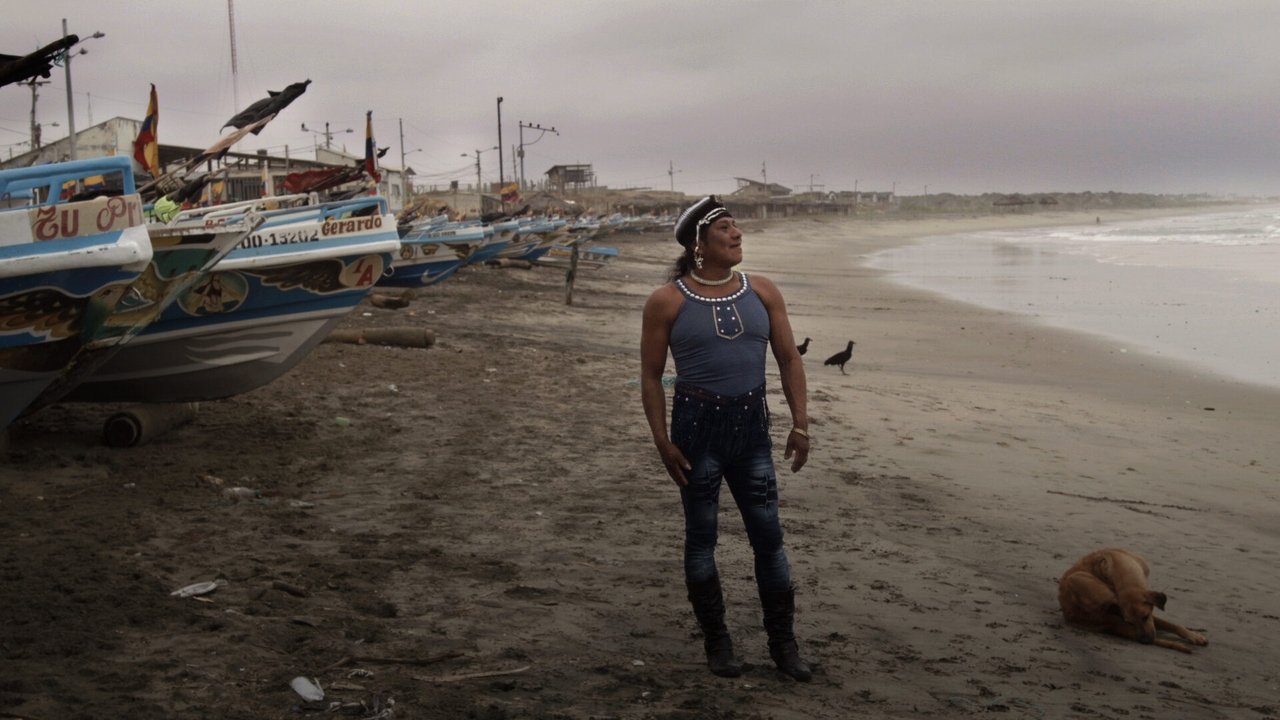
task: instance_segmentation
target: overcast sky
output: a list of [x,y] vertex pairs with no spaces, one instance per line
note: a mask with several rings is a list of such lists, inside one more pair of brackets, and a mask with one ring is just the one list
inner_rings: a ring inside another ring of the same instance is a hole
[[[799,188],[889,190],[907,194],[1078,191],[1280,194],[1280,3],[1273,0],[1158,1],[1089,0],[668,2],[655,0],[427,1],[234,0],[237,73],[232,72],[227,0],[5,0],[0,53],[21,54],[61,37],[62,19],[81,38],[102,31],[71,64],[77,129],[118,116],[141,119],[152,81],[159,92],[161,142],[207,147],[235,111],[293,82],[311,78],[310,89],[266,128],[235,148],[309,157],[323,136],[300,128],[337,130],[333,143],[361,152],[365,110],[373,110],[378,145],[391,147],[383,163],[400,165],[400,120],[407,159],[422,181],[475,180],[474,151],[498,145],[497,97],[501,103],[504,175],[510,179],[519,121],[557,127],[559,136],[525,130],[525,176],[533,180],[554,164],[591,163],[602,185],[680,190],[692,194],[733,191],[738,176]],[[27,86],[0,87],[0,153],[23,152],[29,137],[31,94]],[[36,105],[46,141],[66,135],[66,80],[58,67]],[[498,151],[481,155],[484,180],[498,180]]]

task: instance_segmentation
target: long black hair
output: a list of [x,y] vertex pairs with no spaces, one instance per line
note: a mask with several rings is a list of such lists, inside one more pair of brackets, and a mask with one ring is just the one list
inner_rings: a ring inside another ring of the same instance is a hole
[[696,247],[696,240],[695,245],[685,247],[681,255],[676,258],[670,270],[668,280],[673,281],[683,276],[691,271],[696,267],[694,261],[694,252],[693,248]]

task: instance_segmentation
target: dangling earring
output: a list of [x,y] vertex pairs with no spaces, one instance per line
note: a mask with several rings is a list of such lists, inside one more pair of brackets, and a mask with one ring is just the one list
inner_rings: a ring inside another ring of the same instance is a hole
[[696,245],[694,251],[694,261],[695,267],[700,271],[703,267],[703,259],[701,251],[700,245]]

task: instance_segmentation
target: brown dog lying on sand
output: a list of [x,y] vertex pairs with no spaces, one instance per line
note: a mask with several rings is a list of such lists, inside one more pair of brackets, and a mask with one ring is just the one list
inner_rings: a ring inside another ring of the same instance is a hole
[[1089,553],[1072,566],[1059,580],[1059,603],[1067,622],[1081,628],[1108,633],[1132,640],[1189,653],[1191,649],[1185,644],[1157,637],[1157,630],[1172,632],[1193,645],[1207,646],[1206,638],[1177,624],[1154,616],[1154,609],[1164,610],[1166,594],[1148,589],[1149,566],[1143,558],[1122,549],[1105,549]]

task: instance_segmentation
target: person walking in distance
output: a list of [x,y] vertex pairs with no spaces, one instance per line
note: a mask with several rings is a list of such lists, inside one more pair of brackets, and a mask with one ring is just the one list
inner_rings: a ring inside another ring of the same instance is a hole
[[[726,207],[711,195],[686,208],[675,225],[675,237],[683,248],[666,283],[651,294],[644,307],[640,348],[642,401],[653,439],[666,471],[679,488],[685,518],[684,573],[689,600],[704,635],[704,649],[711,672],[733,678],[743,671],[724,622],[725,606],[715,558],[720,488],[727,484],[742,517],[753,552],[755,576],[770,655],[779,670],[797,680],[809,681],[812,671],[800,656],[794,630],[795,596],[778,513],[778,491],[765,389],[765,351],[770,348],[778,365],[791,420],[784,455],[795,473],[807,463],[810,447],[805,374],[780,290],[767,277],[733,270],[743,261],[742,233]],[[661,382],[669,351],[677,370],[668,434],[665,391]]]

